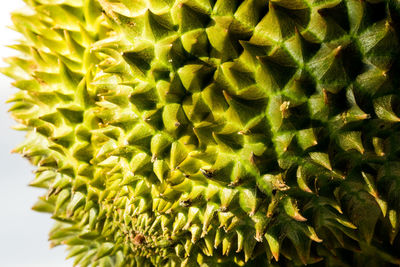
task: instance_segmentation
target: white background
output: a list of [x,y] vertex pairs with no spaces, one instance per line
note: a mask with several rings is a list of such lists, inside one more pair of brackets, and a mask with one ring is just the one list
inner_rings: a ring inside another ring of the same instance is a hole
[[[35,169],[18,154],[11,154],[10,151],[24,139],[24,133],[10,129],[15,123],[6,112],[10,105],[4,102],[17,90],[11,87],[11,80],[0,73],[0,267],[61,267],[72,266],[72,260],[64,260],[67,254],[64,247],[49,248],[48,233],[53,223],[50,214],[34,212],[31,208],[38,196],[44,194],[42,190],[26,186],[35,175],[31,172]],[[8,28],[11,24],[10,13],[20,7],[24,6],[23,0],[1,0],[0,17],[0,66],[6,66],[1,59],[17,53],[3,46],[15,43],[19,35]]]

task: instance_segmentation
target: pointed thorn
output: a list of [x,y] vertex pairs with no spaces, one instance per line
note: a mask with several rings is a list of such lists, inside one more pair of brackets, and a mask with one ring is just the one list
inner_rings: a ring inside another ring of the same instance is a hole
[[333,52],[335,57],[339,56],[340,54],[341,49],[342,51],[342,46],[340,45],[336,48],[335,48],[334,52]]
[[325,89],[323,89],[323,91],[324,103],[327,105],[329,101],[328,96],[327,90]]
[[221,91],[223,92],[224,97],[227,101],[231,101],[232,99],[232,98],[225,90]]

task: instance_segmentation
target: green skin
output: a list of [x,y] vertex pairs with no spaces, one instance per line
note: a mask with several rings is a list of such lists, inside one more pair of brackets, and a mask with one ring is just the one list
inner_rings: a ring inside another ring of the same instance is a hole
[[58,0],[25,0],[32,12],[13,13],[14,28],[25,36],[14,48],[20,51],[20,56],[6,59],[9,64],[2,72],[16,80],[14,85],[21,90],[12,97],[11,114],[27,134],[26,141],[15,149],[38,167],[32,185],[48,191],[34,206],[35,210],[51,213],[56,223],[50,234],[51,245],[65,244],[79,266],[284,266],[313,265],[320,266],[388,266],[400,264],[400,166],[399,103],[400,68],[399,43],[400,3],[395,0],[245,0]]

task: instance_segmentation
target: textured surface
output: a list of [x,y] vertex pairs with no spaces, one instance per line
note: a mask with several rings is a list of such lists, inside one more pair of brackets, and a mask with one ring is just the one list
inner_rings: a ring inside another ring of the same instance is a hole
[[138,1],[128,0],[26,0],[31,10],[13,14],[15,29],[24,34],[25,39],[13,47],[21,52],[21,56],[7,59],[11,66],[2,71],[16,80],[15,86],[21,89],[12,99],[11,114],[21,125],[17,127],[28,132],[26,141],[16,149],[38,167],[32,186],[47,188],[47,193],[34,205],[36,210],[50,212],[57,222],[49,237],[53,245],[67,244],[78,265],[123,266],[180,266],[250,264],[270,264],[290,265],[319,263],[328,266],[354,266],[399,264],[400,240],[398,236],[400,204],[399,70],[398,37],[400,6],[397,1],[321,0],[228,1],[196,0],[181,1],[165,0]]

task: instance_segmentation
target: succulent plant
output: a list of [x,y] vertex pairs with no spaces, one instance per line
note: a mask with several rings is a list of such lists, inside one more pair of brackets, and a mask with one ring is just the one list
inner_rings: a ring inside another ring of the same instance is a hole
[[21,90],[10,99],[12,116],[19,124],[15,128],[28,132],[25,142],[15,149],[38,167],[31,185],[47,189],[45,193],[34,206],[35,210],[49,212],[56,222],[50,233],[51,245],[67,245],[70,257],[80,266],[231,266],[235,265],[290,266],[313,264],[320,266],[388,266],[400,264],[400,109],[399,44],[400,2],[395,0],[50,0],[25,0],[28,8],[12,14],[15,29],[24,36],[13,48],[21,52],[19,56],[6,59],[10,65],[2,71],[15,80],[14,86]]

